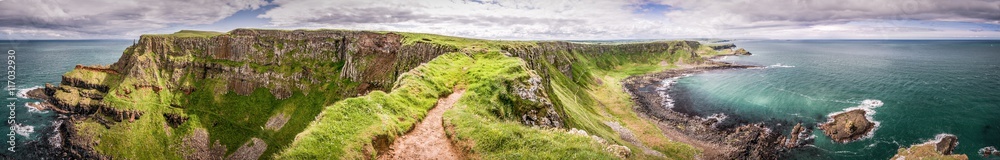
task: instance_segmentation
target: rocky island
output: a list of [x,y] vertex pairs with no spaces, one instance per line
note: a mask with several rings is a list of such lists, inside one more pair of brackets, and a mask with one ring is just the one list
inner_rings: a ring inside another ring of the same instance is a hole
[[873,136],[874,132],[879,126],[879,122],[874,120],[872,116],[875,112],[874,108],[881,107],[884,103],[879,100],[869,99],[867,100],[863,100],[859,106],[847,108],[840,112],[831,113],[831,114],[827,116],[827,122],[819,124],[819,128],[822,129],[824,134],[829,137],[835,142],[842,143],[846,143],[864,138]]
[[961,154],[952,154],[952,152],[958,144],[958,140],[957,136],[949,134],[938,134],[933,140],[920,144],[913,145],[908,148],[900,148],[895,156],[890,159],[894,160],[917,159],[932,159],[965,160],[969,159],[967,155]]
[[840,143],[844,143],[862,138],[874,129],[875,125],[876,124],[866,119],[866,110],[853,110],[831,116],[832,121],[820,125],[820,128],[825,132],[823,133],[835,141]]

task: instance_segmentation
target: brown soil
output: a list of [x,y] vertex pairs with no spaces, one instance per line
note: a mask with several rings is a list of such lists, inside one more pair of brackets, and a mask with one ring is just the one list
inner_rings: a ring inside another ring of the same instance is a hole
[[446,135],[442,122],[442,116],[445,111],[451,108],[464,93],[466,90],[458,90],[445,98],[439,99],[437,105],[427,113],[426,117],[407,134],[399,138],[391,145],[388,153],[379,157],[379,159],[431,159],[442,160],[463,159],[461,152],[451,142]]

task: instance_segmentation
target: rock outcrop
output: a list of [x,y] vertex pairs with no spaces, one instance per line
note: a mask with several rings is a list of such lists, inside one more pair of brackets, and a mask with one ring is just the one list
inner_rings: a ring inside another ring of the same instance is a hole
[[[133,79],[138,86],[152,86],[168,89],[198,88],[182,82],[201,79],[219,79],[226,82],[226,88],[220,92],[232,91],[246,96],[258,88],[265,88],[280,99],[287,98],[294,91],[308,91],[311,84],[320,84],[343,79],[361,84],[355,90],[349,91],[354,94],[363,94],[371,90],[388,90],[399,74],[444,53],[458,51],[456,47],[419,42],[404,44],[402,35],[391,33],[379,33],[360,31],[345,31],[327,30],[309,31],[299,30],[291,31],[271,30],[237,29],[228,33],[208,38],[181,38],[166,36],[144,35],[136,45],[129,47],[119,60],[110,66],[113,70]],[[159,86],[156,75],[162,75],[166,82],[165,86]]]
[[875,123],[866,118],[867,110],[856,109],[858,110],[852,110],[834,115],[830,117],[831,119],[829,122],[821,124],[820,129],[824,130],[824,134],[828,136],[836,142],[844,143],[860,139],[864,137],[875,128]]
[[961,154],[952,154],[952,152],[958,144],[958,137],[950,134],[938,134],[933,140],[920,144],[913,145],[908,148],[900,148],[895,156],[891,157],[892,160],[914,159],[951,159],[966,160],[968,159],[967,155]]
[[740,48],[736,50],[731,54],[738,55],[751,55],[753,54],[748,51],[742,48]]
[[813,139],[811,136],[812,130],[808,128],[802,126],[802,123],[797,123],[793,128],[791,133],[790,133],[788,138],[783,137],[780,141],[782,146],[786,148],[795,148],[803,146],[803,145],[811,143]]
[[989,146],[979,149],[978,154],[983,157],[986,158],[993,156],[1000,156],[1000,150],[997,149],[993,146]]

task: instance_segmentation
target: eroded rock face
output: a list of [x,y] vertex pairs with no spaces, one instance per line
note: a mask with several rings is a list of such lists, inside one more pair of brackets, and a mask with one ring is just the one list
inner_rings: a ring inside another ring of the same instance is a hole
[[[338,31],[330,30],[308,31],[299,30],[293,31],[238,29],[225,34],[209,38],[180,38],[165,36],[142,36],[137,44],[129,48],[116,63],[111,65],[111,69],[135,79],[138,86],[153,86],[167,89],[198,88],[182,83],[188,75],[194,75],[195,79],[220,79],[226,81],[226,88],[220,92],[233,91],[242,95],[248,95],[257,88],[265,88],[280,99],[289,97],[293,90],[308,90],[309,84],[317,84],[341,79],[345,79],[361,84],[354,94],[363,94],[370,90],[388,90],[398,75],[443,53],[457,51],[454,47],[418,42],[404,46],[402,35],[390,33],[385,34],[361,31]],[[175,82],[160,86],[155,83],[157,72],[164,75],[167,82]],[[193,56],[195,60],[184,59]]]
[[[529,79],[509,85],[513,92],[521,99],[526,100],[528,105],[518,105],[522,123],[533,126],[554,127],[563,127],[563,122],[559,112],[553,105],[551,101],[551,77],[560,74],[574,81],[585,81],[580,78],[590,78],[586,75],[574,75],[580,73],[573,67],[584,67],[572,65],[579,60],[572,54],[579,54],[593,57],[608,56],[630,57],[644,60],[653,55],[662,54],[671,54],[683,50],[692,55],[693,58],[699,56],[692,51],[700,46],[700,43],[693,41],[679,41],[675,42],[640,43],[632,44],[610,45],[583,44],[564,42],[542,42],[534,46],[507,46],[501,47],[503,52],[507,55],[522,58],[533,73]],[[554,73],[545,66],[550,65],[557,69]]]
[[853,110],[837,114],[832,116],[830,121],[820,125],[820,129],[824,130],[824,134],[828,136],[833,140],[840,143],[844,143],[860,139],[867,135],[875,128],[875,123],[870,121],[866,117],[866,111],[859,109],[857,110]]
[[532,73],[530,78],[521,83],[515,83],[507,86],[521,101],[520,106],[517,108],[521,114],[521,122],[526,125],[532,126],[551,127],[562,128],[564,123],[560,116],[544,91],[544,87],[542,84],[541,78]]
[[[404,37],[400,34],[359,31],[337,31],[333,30],[297,31],[238,29],[225,34],[211,37],[181,37],[166,35],[145,35],[135,44],[127,48],[118,61],[109,66],[78,66],[72,71],[63,76],[59,85],[48,84],[41,90],[44,94],[34,96],[53,105],[52,109],[81,120],[95,121],[107,127],[122,123],[133,122],[144,117],[143,107],[130,106],[129,101],[138,96],[162,96],[166,94],[181,96],[200,90],[207,90],[217,94],[232,92],[242,95],[248,95],[259,89],[265,89],[279,99],[287,98],[297,91],[308,95],[310,90],[322,89],[339,97],[352,97],[376,90],[388,91],[399,75],[444,53],[458,51],[453,46],[419,42],[404,44]],[[223,158],[227,150],[216,142],[212,143],[200,131],[193,137],[184,138],[182,147],[196,149],[183,155],[190,159]],[[177,126],[187,122],[187,117],[180,113],[165,113],[161,115],[166,119],[165,125]],[[93,145],[94,140],[80,140],[80,143],[65,143],[73,148],[81,148],[80,145]],[[89,148],[83,148],[80,154],[97,155]],[[73,130],[61,130],[62,135],[73,137]],[[321,85],[335,85],[335,90],[319,87]],[[104,102],[109,97],[124,101]],[[195,86],[201,82],[215,87]],[[178,104],[171,102],[170,106],[181,108]]]
[[[525,60],[530,68],[538,72],[546,82],[550,79],[550,72],[542,65],[554,65],[558,69],[560,73],[570,78],[576,78],[573,74],[573,64],[578,59],[571,54],[579,54],[594,57],[601,55],[625,55],[634,56],[637,58],[649,58],[644,56],[658,54],[671,54],[681,50],[687,51],[691,55],[692,61],[699,56],[693,50],[698,48],[701,44],[695,41],[678,41],[676,42],[638,43],[630,44],[610,45],[582,44],[566,42],[541,42],[536,46],[514,46],[502,47],[502,50],[512,56],[521,58]],[[555,54],[557,53],[569,53],[567,54]]]

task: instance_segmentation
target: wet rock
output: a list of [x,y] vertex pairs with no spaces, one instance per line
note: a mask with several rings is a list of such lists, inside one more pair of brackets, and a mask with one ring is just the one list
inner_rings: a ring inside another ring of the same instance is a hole
[[865,110],[857,109],[833,115],[828,122],[820,125],[820,129],[824,130],[824,134],[830,137],[834,142],[844,143],[860,139],[866,136],[875,128],[875,124],[867,119]]
[[45,88],[35,88],[37,89],[33,89],[27,92],[26,95],[29,98],[39,100],[44,100],[49,99],[49,96],[45,94]]
[[790,133],[788,138],[782,137],[782,146],[786,148],[797,148],[809,143],[812,139],[811,135],[812,133],[811,129],[803,127],[801,123],[797,123],[793,128],[791,133]]
[[997,149],[993,146],[989,146],[979,149],[978,154],[983,157],[986,158],[988,158],[992,156],[1000,156],[1000,150]]

